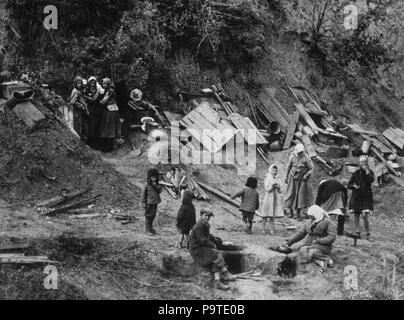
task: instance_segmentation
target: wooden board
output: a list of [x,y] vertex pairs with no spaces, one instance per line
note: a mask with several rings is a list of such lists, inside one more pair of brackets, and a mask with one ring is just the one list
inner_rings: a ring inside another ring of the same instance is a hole
[[181,119],[182,121],[183,115],[175,113],[170,112],[168,111],[164,111],[164,114],[170,123],[172,125],[178,123]]
[[371,136],[378,136],[379,134],[377,132],[373,131],[366,130],[361,127],[357,124],[349,124],[348,127],[354,132],[358,134],[365,134]]
[[302,104],[298,103],[296,103],[295,106],[298,111],[308,126],[317,133],[320,129],[313,120],[310,116],[305,109]]
[[401,137],[404,138],[404,131],[399,128],[394,128],[396,129],[392,129]]
[[317,156],[317,152],[315,150],[313,145],[312,144],[310,137],[306,135],[303,135],[302,140],[303,143],[310,158]]
[[242,130],[242,133],[244,138],[247,143],[247,144],[251,145],[252,144],[249,140],[248,138],[248,134],[249,130],[255,131],[256,133],[256,143],[254,143],[258,145],[261,144],[268,144],[268,142],[266,139],[260,132],[248,117],[243,117],[239,114],[238,113],[234,113],[229,115],[229,118],[233,124],[237,129]]
[[211,108],[210,108],[208,103],[203,103],[196,108],[184,117],[180,122],[180,124],[189,129],[195,130],[194,132],[190,131],[190,133],[194,139],[201,143],[205,149],[211,152],[218,152],[237,134],[237,130],[233,127],[222,122],[218,113]]
[[285,116],[273,102],[269,95],[265,92],[261,92],[259,96],[259,100],[263,106],[266,112],[270,114],[273,118],[275,120],[280,123],[280,125],[286,128],[289,126],[290,121],[290,117],[285,117]]
[[17,251],[19,251],[24,250],[29,248],[31,246],[28,244],[11,244],[7,245],[1,245],[0,248],[0,252]]
[[297,110],[292,116],[290,124],[288,127],[286,135],[285,140],[283,147],[283,149],[287,149],[289,148],[296,130],[296,127],[299,121],[300,114]]
[[275,89],[273,88],[266,88],[266,92],[271,99],[275,108],[278,109],[279,113],[282,114],[282,115],[286,121],[290,122],[290,116],[277,100],[275,98]]
[[398,148],[403,151],[404,147],[404,138],[403,138],[395,131],[391,128],[384,131],[383,134],[384,137]]
[[13,257],[7,257],[1,258],[0,256],[0,264],[28,264],[49,263],[56,263],[58,262],[49,260],[47,256],[31,256],[33,257],[27,256],[15,256]]

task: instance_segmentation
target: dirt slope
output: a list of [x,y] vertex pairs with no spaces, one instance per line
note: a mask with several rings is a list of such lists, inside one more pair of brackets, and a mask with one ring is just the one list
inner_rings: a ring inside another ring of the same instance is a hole
[[[59,262],[63,289],[54,295],[36,287],[23,288],[9,285],[11,280],[6,274],[11,274],[22,281],[42,276],[39,268],[27,268],[22,274],[13,268],[7,269],[12,273],[0,274],[6,280],[0,287],[0,292],[6,297],[52,298],[57,299],[68,297],[99,299],[200,299],[219,297],[237,299],[252,296],[258,299],[367,299],[381,296],[376,289],[380,287],[385,270],[381,259],[384,253],[398,254],[402,247],[404,220],[401,209],[404,205],[401,188],[393,184],[375,190],[376,209],[371,219],[371,225],[376,242],[359,241],[358,246],[354,248],[350,239],[338,237],[334,250],[336,266],[322,274],[316,267],[311,265],[299,269],[296,278],[284,279],[272,273],[264,277],[272,283],[272,290],[266,291],[267,283],[248,280],[239,280],[228,293],[212,292],[200,278],[180,277],[162,269],[162,258],[176,250],[179,238],[174,226],[176,213],[180,205],[179,200],[174,200],[164,191],[156,224],[160,235],[153,238],[143,234],[144,224],[141,211],[136,207],[127,211],[140,218],[133,225],[122,225],[107,216],[90,220],[80,220],[64,215],[46,219],[30,209],[15,210],[3,200],[0,207],[0,238],[3,243],[13,241],[29,241],[34,253],[46,254]],[[212,224],[212,232],[226,240],[232,241],[242,246],[257,246],[265,251],[268,246],[275,245],[292,234],[284,228],[288,223],[297,224],[287,220],[278,223],[275,237],[261,234],[262,226],[256,221],[253,235],[245,235],[237,209],[212,196],[212,203],[196,202],[197,211],[203,206],[209,206],[216,214]],[[103,159],[136,186],[143,185],[148,167],[146,151],[139,159],[130,156],[128,147]],[[230,192],[242,186],[246,177],[238,176],[235,170],[216,166],[201,166],[188,168],[199,179]],[[357,266],[359,274],[360,294],[352,298],[343,288],[344,268],[348,265]],[[285,164],[287,153],[273,154],[275,163]],[[263,178],[267,166],[259,160],[257,175]],[[313,182],[325,178],[323,172],[316,169]],[[111,201],[111,207],[126,210]],[[258,190],[263,195],[262,179]],[[345,227],[352,230],[352,221]],[[13,292],[10,296],[4,292]],[[140,199],[135,196],[135,203]],[[148,151],[145,145],[142,150]],[[388,197],[389,201],[381,201]]]

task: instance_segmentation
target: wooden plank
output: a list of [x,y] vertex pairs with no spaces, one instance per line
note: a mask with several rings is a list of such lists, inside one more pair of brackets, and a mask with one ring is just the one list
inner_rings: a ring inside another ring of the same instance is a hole
[[78,191],[69,193],[69,194],[57,196],[51,199],[45,200],[37,204],[37,207],[46,207],[44,206],[51,208],[55,206],[66,202],[84,194],[90,191],[90,187],[85,189],[79,190]]
[[46,212],[43,214],[50,216],[64,212],[74,209],[81,208],[90,204],[91,204],[97,200],[102,195],[97,195],[97,196],[90,198],[82,200],[80,200],[70,204],[61,206],[61,207],[54,209],[48,212]]
[[0,246],[0,252],[17,251],[28,249],[31,246],[28,244],[6,244],[8,245],[4,245]]
[[0,260],[2,259],[18,257],[24,257],[24,254],[22,253],[10,253],[6,254],[2,253],[4,254],[0,254]]
[[384,144],[377,139],[366,135],[362,135],[364,138],[372,142],[372,145],[384,154],[390,154],[397,155],[395,151]]
[[266,92],[261,92],[259,96],[259,100],[264,107],[264,110],[274,119],[281,124],[281,126],[285,127],[286,129],[289,125],[290,119],[285,118],[284,116],[274,104],[271,99]]
[[299,121],[300,114],[297,110],[292,116],[290,124],[288,127],[287,132],[283,146],[283,148],[284,150],[289,148],[296,130],[296,127]]
[[404,131],[399,128],[396,128],[392,130],[395,131],[398,135],[404,139]]
[[395,145],[395,146],[401,150],[403,150],[404,148],[404,138],[401,138],[395,131],[391,129],[388,129],[383,132],[383,136],[389,141]]
[[243,117],[239,114],[238,113],[234,113],[230,115],[229,114],[229,118],[233,124],[237,129],[242,130],[242,133],[245,140],[248,144],[252,144],[251,143],[248,138],[248,131],[253,129],[256,133],[256,143],[254,144],[268,144],[268,142],[262,135],[252,122],[248,117]]
[[379,134],[375,131],[371,131],[365,130],[358,125],[356,124],[349,124],[348,127],[354,132],[360,134],[365,134],[371,136],[378,136]]
[[381,161],[394,176],[399,177],[400,177],[400,173],[398,173],[395,169],[390,166],[387,165],[387,161],[386,160],[380,152],[372,145],[370,149],[371,152],[373,152],[377,158]]
[[16,256],[17,257],[10,257],[0,258],[0,263],[3,264],[29,264],[50,263],[54,264],[59,262],[49,260],[47,256],[24,256],[20,257]]
[[266,91],[269,96],[272,100],[274,105],[282,115],[287,122],[290,123],[291,119],[289,114],[286,111],[276,99],[274,96],[274,95],[275,90],[274,89],[266,88]]
[[[226,194],[219,190],[213,187],[203,183],[195,181],[199,186],[206,190],[210,192],[229,203],[239,208],[241,204],[241,201],[237,199],[233,199],[227,194]],[[261,217],[261,214],[257,211],[256,210],[256,214]]]
[[73,217],[77,219],[91,219],[103,216],[100,214],[81,214],[79,215],[74,215]]
[[[194,129],[189,131],[193,138],[202,144],[207,150],[211,151],[216,149],[217,148],[215,138],[212,137],[210,132],[204,130],[207,129],[203,127],[199,124],[200,123],[188,115],[186,119],[184,118],[181,122],[182,125],[189,129]],[[195,134],[194,130],[196,130],[199,134]]]
[[[200,136],[198,137],[190,131],[193,137],[201,143],[208,150],[212,152],[216,152],[222,149],[234,136],[238,132],[235,128],[219,122],[220,118],[217,112],[213,110],[206,104],[198,107],[183,118],[180,123],[187,128],[197,130]],[[221,134],[217,134],[218,131]]]
[[310,137],[306,135],[303,135],[302,137],[302,141],[310,158],[317,156],[317,153],[314,148],[311,141]]
[[313,120],[304,108],[302,104],[298,103],[296,104],[295,105],[296,109],[297,109],[304,120],[309,127],[316,133],[320,130]]
[[172,126],[173,125],[174,125],[180,121],[184,116],[180,114],[175,113],[167,111],[164,111],[164,114]]

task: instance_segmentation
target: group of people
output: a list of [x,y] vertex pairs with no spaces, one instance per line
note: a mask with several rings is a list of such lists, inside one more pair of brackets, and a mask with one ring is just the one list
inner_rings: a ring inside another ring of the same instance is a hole
[[110,152],[121,135],[120,130],[120,126],[119,109],[117,103],[115,88],[110,78],[103,79],[100,85],[94,75],[87,80],[77,76],[74,80],[74,87],[71,93],[70,102],[73,108],[74,115],[74,129],[86,143],[94,149],[104,152]]
[[[307,263],[313,261],[323,267],[327,265],[332,267],[334,263],[329,256],[332,246],[336,239],[336,234],[344,235],[344,223],[346,218],[348,197],[348,189],[352,191],[348,207],[355,217],[355,233],[360,234],[360,216],[363,216],[367,239],[371,242],[368,216],[373,209],[372,184],[374,180],[374,173],[369,169],[367,157],[362,156],[359,160],[359,169],[355,171],[349,181],[344,180],[338,181],[333,179],[322,181],[319,186],[316,199],[314,199],[312,187],[310,181],[314,168],[312,161],[305,153],[304,145],[298,144],[290,157],[285,180],[286,188],[282,188],[282,182],[278,174],[278,165],[270,165],[265,181],[265,194],[260,215],[263,221],[263,232],[267,233],[267,223],[273,219],[284,217],[284,209],[289,213],[289,217],[301,220],[304,211],[304,216],[307,220],[290,239],[286,239],[282,246],[289,248],[294,244],[306,238],[304,245],[298,251],[301,263]],[[182,204],[178,212],[176,226],[181,234],[180,247],[182,248],[185,240],[188,249],[195,262],[204,267],[210,267],[214,274],[217,287],[223,289],[227,288],[224,282],[234,280],[233,276],[227,271],[223,258],[217,248],[222,243],[221,239],[210,234],[210,227],[209,222],[213,214],[209,208],[203,208],[200,212],[200,220],[196,222],[196,211],[192,202],[194,195],[192,191],[185,190],[181,193],[182,199]],[[151,236],[157,233],[153,226],[153,222],[156,215],[158,205],[161,201],[160,195],[162,188],[159,182],[159,171],[151,168],[148,173],[148,179],[143,192],[143,201],[145,206],[146,228],[146,233]],[[255,213],[260,207],[259,195],[257,191],[258,180],[254,177],[249,177],[244,188],[231,196],[233,199],[241,197],[240,211],[248,234],[252,234],[252,227]],[[338,227],[336,227],[330,215],[338,215]]]

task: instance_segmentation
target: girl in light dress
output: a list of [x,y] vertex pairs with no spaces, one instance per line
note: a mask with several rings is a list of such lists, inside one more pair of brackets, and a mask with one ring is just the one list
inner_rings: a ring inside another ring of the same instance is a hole
[[265,194],[263,207],[261,212],[263,220],[263,233],[267,234],[267,225],[268,219],[271,224],[274,218],[280,218],[284,217],[283,208],[282,191],[281,184],[281,180],[278,175],[278,165],[272,164],[269,168],[265,181]]

